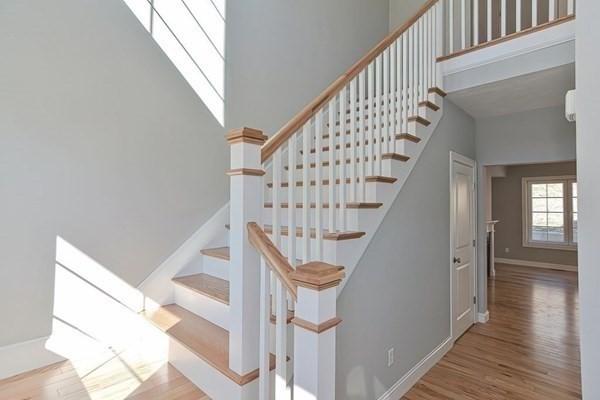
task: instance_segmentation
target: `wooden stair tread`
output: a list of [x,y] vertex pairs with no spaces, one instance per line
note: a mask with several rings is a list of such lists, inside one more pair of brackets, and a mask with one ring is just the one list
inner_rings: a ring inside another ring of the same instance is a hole
[[205,249],[201,250],[201,254],[211,257],[222,259],[228,261],[230,260],[230,251],[229,247],[221,247],[217,248]]
[[172,281],[177,284],[213,299],[229,306],[229,282],[225,280],[203,273],[173,278]]
[[[346,202],[346,208],[351,209],[376,209],[382,207],[383,203],[356,202],[355,202]],[[273,208],[273,203],[267,201],[264,205],[265,208]],[[289,208],[289,205],[286,201],[280,204],[282,208]],[[296,203],[296,208],[303,208],[303,203]],[[321,208],[329,208],[329,203],[323,203]],[[316,203],[311,203],[310,206],[312,208],[316,208]],[[340,203],[336,203],[336,208],[340,208]]]
[[[382,155],[382,159],[392,159],[402,161],[409,161],[410,157],[397,153],[387,153]],[[297,164],[295,169],[304,169],[304,164]],[[323,161],[322,164],[323,167],[329,167],[329,161]],[[309,168],[315,168],[316,163],[312,162]],[[345,164],[350,164],[352,159],[347,159]],[[286,165],[283,169],[288,170],[290,167]],[[336,160],[336,165],[340,164],[340,160]],[[374,156],[375,161],[377,156]],[[356,162],[359,162],[358,158]]]
[[[153,312],[146,311],[141,313],[157,327],[220,372],[239,385],[244,385],[256,379],[259,373],[258,369],[241,376],[229,368],[229,332],[218,326],[175,304],[161,307]],[[275,357],[271,354],[270,365],[272,370],[275,366]]]
[[[322,230],[323,234],[323,239],[326,240],[338,241],[356,239],[360,238],[365,235],[365,232],[352,231],[331,233],[326,230]],[[288,226],[281,226],[280,231],[281,235],[286,236],[288,235]],[[303,237],[304,233],[303,228],[299,227],[296,230],[296,237]],[[265,233],[272,234],[273,230],[271,225],[265,225],[264,228]],[[314,228],[310,228],[310,234],[311,238],[316,238],[316,231]]]
[[[366,182],[377,182],[390,183],[394,183],[397,179],[393,177],[383,176],[366,176],[365,179]],[[329,179],[324,179],[321,184],[324,186],[329,186]],[[284,188],[289,187],[289,182],[282,182],[280,187]],[[296,187],[303,187],[304,185],[302,181],[296,181]],[[316,186],[316,180],[311,180],[310,186]],[[271,182],[266,184],[268,188],[273,188],[273,183]],[[351,179],[347,178],[345,183],[350,184],[351,183]],[[336,185],[340,184],[340,180],[339,177],[336,181]],[[357,182],[359,182],[359,178],[357,178]]]

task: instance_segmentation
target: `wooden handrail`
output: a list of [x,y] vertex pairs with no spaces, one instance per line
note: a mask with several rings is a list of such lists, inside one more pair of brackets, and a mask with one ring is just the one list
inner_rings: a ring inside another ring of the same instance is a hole
[[250,242],[255,248],[264,258],[267,264],[278,277],[285,286],[294,300],[295,302],[297,299],[297,285],[291,280],[291,274],[294,270],[287,260],[268,237],[264,231],[260,228],[258,224],[254,222],[250,222],[247,226]]
[[419,10],[414,16],[385,38],[341,76],[337,79],[324,91],[305,107],[285,125],[262,146],[261,159],[264,164],[274,153],[278,149],[331,99],[387,48],[406,31],[422,16],[434,5],[439,1],[437,0],[428,0]]

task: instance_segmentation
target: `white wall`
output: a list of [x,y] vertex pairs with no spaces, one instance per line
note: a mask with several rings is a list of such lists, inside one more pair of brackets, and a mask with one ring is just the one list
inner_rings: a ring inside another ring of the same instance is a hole
[[597,228],[600,223],[600,211],[598,207],[600,203],[600,137],[598,133],[600,122],[600,83],[598,76],[599,57],[596,50],[600,39],[600,1],[578,1],[576,10],[577,18],[576,84],[577,90],[577,151],[578,155],[577,166],[578,171],[580,219],[579,232],[579,280],[581,331],[581,345],[583,396],[584,400],[592,400],[600,398],[600,341],[600,295],[600,270],[598,262],[600,258],[600,248]]
[[[0,6],[0,54],[4,54],[0,79],[0,296],[0,315],[5,322],[0,330],[0,346],[49,335],[52,315],[55,243],[58,234],[131,285],[137,285],[227,201],[228,195],[228,151],[221,127],[121,0],[88,0],[29,1],[5,0]],[[388,32],[388,2],[354,0],[310,1],[254,0],[229,2],[227,9],[226,127],[255,126],[271,134]]]

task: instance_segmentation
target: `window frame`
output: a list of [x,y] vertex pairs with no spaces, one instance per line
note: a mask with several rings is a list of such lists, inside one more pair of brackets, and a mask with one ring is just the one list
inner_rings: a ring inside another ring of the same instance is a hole
[[[522,177],[522,247],[560,250],[577,251],[577,243],[573,241],[573,210],[572,183],[577,182],[576,176],[572,175],[566,176],[527,177]],[[531,232],[532,228],[531,213],[532,203],[531,186],[534,184],[547,184],[549,183],[562,183],[564,188],[563,193],[563,213],[565,237],[565,242],[535,241],[531,239]]]

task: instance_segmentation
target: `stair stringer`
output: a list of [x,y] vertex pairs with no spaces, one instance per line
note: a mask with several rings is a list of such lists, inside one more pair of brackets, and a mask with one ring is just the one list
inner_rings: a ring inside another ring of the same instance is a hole
[[428,126],[419,128],[420,143],[412,147],[414,153],[408,154],[411,158],[406,162],[401,164],[397,161],[389,160],[384,161],[384,174],[398,178],[395,183],[377,192],[377,201],[384,205],[378,209],[368,210],[357,210],[356,216],[358,229],[366,234],[360,239],[337,242],[335,251],[334,260],[326,260],[345,267],[346,277],[338,287],[337,295],[339,296],[377,231],[383,220],[389,211],[428,143],[430,139],[436,130],[443,115],[444,105],[444,100],[438,97],[435,102],[441,106],[437,112],[428,112],[427,119],[431,122]]

